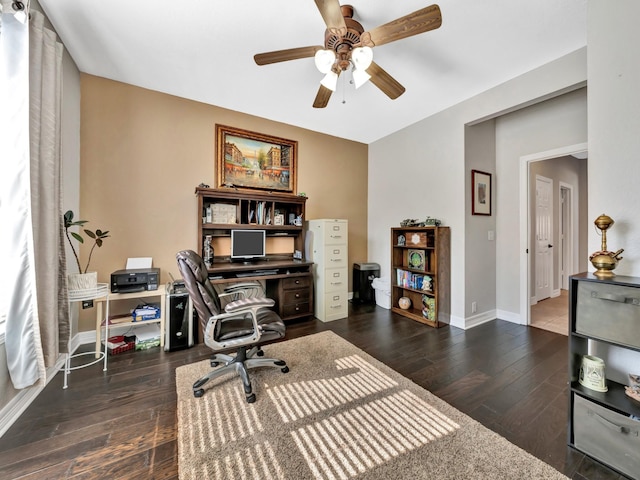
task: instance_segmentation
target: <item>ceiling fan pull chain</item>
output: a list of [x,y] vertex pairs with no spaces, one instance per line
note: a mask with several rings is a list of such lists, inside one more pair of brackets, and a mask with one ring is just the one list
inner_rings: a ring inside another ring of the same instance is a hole
[[345,94],[346,90],[346,75],[343,75],[343,81],[342,96],[343,94],[342,104],[346,104]]

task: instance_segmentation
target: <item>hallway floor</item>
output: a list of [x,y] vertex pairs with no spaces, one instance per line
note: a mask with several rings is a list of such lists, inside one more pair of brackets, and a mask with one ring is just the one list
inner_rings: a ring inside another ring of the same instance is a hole
[[543,300],[531,306],[530,315],[530,326],[546,330],[565,335],[568,335],[568,290],[561,290],[560,296]]

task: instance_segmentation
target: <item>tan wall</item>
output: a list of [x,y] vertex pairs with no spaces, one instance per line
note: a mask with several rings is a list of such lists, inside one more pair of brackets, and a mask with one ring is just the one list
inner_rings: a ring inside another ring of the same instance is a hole
[[[89,221],[87,228],[109,230],[111,235],[94,253],[90,269],[98,272],[99,281],[108,282],[112,271],[123,268],[128,257],[153,257],[154,266],[161,268],[163,282],[169,281],[169,272],[179,279],[175,258],[176,251],[186,248],[197,249],[197,222],[200,217],[194,192],[196,186],[202,182],[214,187],[215,183],[215,123],[222,124],[298,141],[298,191],[307,193],[307,218],[346,218],[349,222],[349,263],[367,261],[367,145],[172,96],[93,76],[82,74],[81,79],[81,130],[80,217]],[[79,330],[93,330],[92,311],[83,311]],[[89,249],[85,247],[81,250],[85,261]]]

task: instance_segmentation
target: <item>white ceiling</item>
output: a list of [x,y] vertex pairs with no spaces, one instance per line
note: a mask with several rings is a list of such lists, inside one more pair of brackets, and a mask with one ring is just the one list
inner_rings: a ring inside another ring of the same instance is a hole
[[[586,45],[587,0],[439,0],[443,25],[438,29],[374,48],[374,60],[406,88],[406,93],[392,101],[370,82],[356,90],[348,81],[351,74],[341,75],[338,88],[324,110],[311,108],[322,76],[316,69],[312,58],[261,66],[255,64],[253,54],[275,50],[323,44],[325,26],[313,0],[193,0],[189,2],[161,0],[39,0],[79,68],[83,72],[368,144],[514,77]],[[366,31],[429,5],[428,0],[342,0],[355,8],[354,18],[361,23]]]

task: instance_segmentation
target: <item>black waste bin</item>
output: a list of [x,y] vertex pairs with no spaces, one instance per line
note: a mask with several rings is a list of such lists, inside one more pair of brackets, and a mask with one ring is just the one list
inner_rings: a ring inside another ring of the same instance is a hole
[[354,263],[353,270],[353,303],[375,303],[375,296],[372,284],[373,279],[380,276],[380,266],[376,263]]

